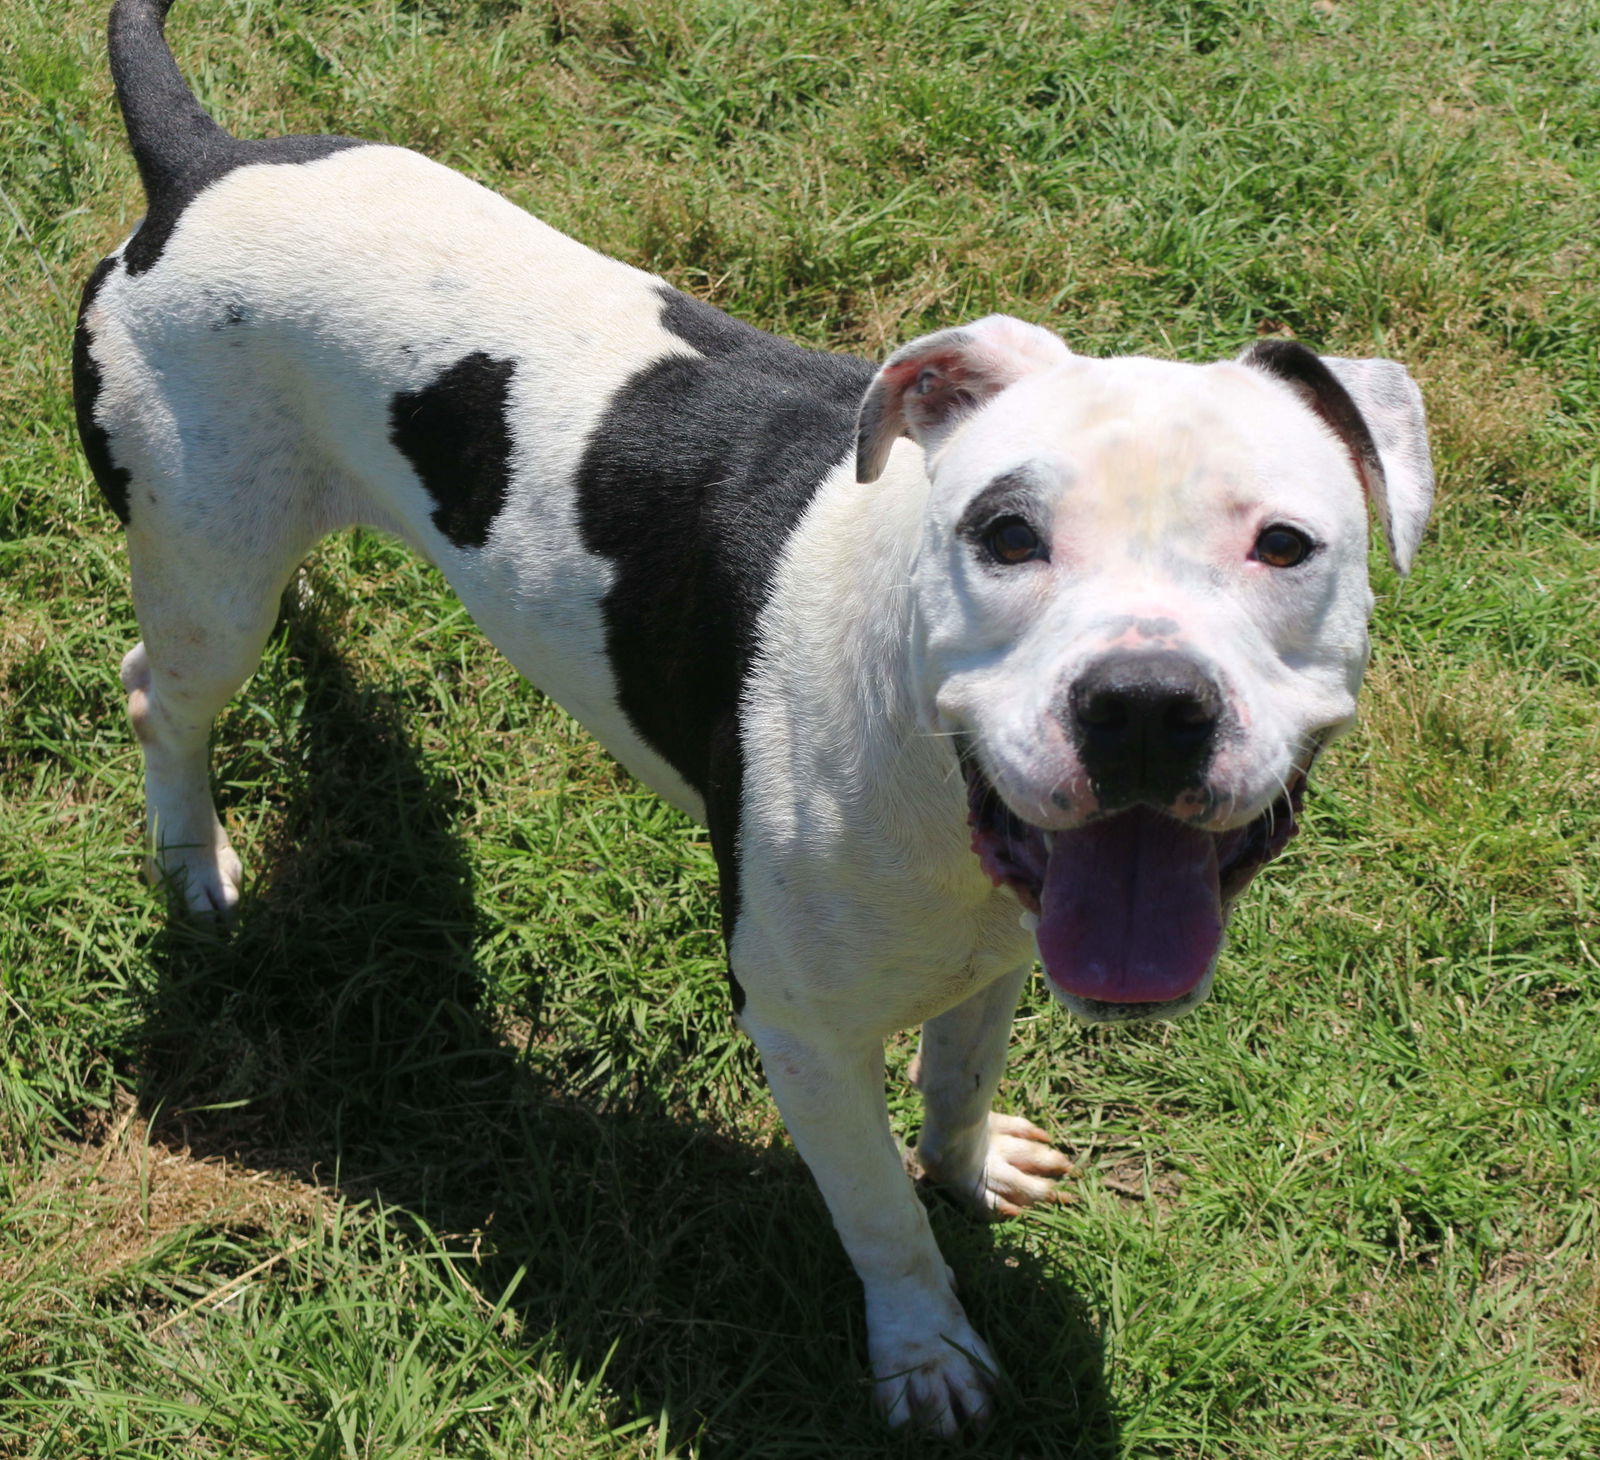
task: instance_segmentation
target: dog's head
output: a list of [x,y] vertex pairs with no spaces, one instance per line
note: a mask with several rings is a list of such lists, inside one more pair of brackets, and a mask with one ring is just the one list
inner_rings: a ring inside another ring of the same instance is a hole
[[1264,341],[1234,360],[1200,367],[1141,358],[1076,357],[1053,333],[996,315],[911,342],[887,360],[863,399],[857,477],[874,481],[902,435],[923,447],[930,495],[916,575],[918,680],[931,728],[954,734],[968,785],[975,854],[1037,917],[1038,948],[1054,991],[1078,1016],[1096,1021],[1176,1016],[1206,998],[1229,904],[1291,837],[1307,774],[1319,749],[1350,724],[1368,653],[1367,501],[1377,510],[1396,569],[1407,571],[1429,515],[1432,481],[1420,392],[1395,362],[1321,358],[1296,343]]

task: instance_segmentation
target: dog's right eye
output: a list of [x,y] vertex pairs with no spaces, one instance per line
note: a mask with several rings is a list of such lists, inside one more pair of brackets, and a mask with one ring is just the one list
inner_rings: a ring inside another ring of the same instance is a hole
[[1253,559],[1275,568],[1292,568],[1303,562],[1316,551],[1316,544],[1303,531],[1281,524],[1274,524],[1262,530],[1257,539],[1252,554]]
[[997,519],[986,528],[981,539],[984,547],[995,561],[1004,565],[1013,566],[1044,558],[1046,554],[1043,542],[1029,523],[1021,516],[1009,515]]

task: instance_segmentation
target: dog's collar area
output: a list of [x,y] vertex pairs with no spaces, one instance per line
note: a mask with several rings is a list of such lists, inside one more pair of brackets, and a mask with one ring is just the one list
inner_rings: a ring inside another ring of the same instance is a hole
[[1262,867],[1281,853],[1297,830],[1306,782],[1305,771],[1296,771],[1282,795],[1250,824],[1222,833],[1203,831],[1147,806],[1131,807],[1069,831],[1049,832],[1017,816],[988,781],[972,743],[960,738],[956,747],[967,786],[972,849],[995,886],[1008,886],[1037,924],[1035,931],[1046,973],[1058,989],[1079,1002],[1133,1008],[1146,1005],[1157,1018],[1162,1008],[1191,1005],[1215,962],[1228,909]]

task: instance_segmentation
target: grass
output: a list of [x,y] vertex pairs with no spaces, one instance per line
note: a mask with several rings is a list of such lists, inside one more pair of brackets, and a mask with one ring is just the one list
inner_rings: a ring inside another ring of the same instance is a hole
[[[1053,1128],[1081,1166],[1071,1206],[982,1230],[935,1202],[932,1221],[1011,1388],[985,1451],[1027,1457],[1578,1457],[1600,1454],[1600,650],[1600,148],[1600,21],[1587,3],[1179,0],[1063,6],[935,0],[556,0],[185,0],[172,24],[180,60],[218,116],[241,133],[334,130],[418,146],[609,252],[804,342],[878,353],[924,329],[999,308],[1053,324],[1080,350],[1216,357],[1270,332],[1407,361],[1429,398],[1442,496],[1418,569],[1403,586],[1380,566],[1376,657],[1361,729],[1327,757],[1306,832],[1240,910],[1211,1004],[1180,1026],[1082,1031],[1030,995],[1002,1098]],[[136,877],[141,790],[114,667],[135,636],[119,537],[74,444],[65,365],[77,282],[142,209],[101,59],[101,3],[12,0],[0,23],[0,1026],[0,1454],[32,1457],[773,1456],[920,1454],[943,1447],[881,1433],[868,1408],[857,1288],[727,1009],[706,837],[639,789],[489,650],[431,570],[367,533],[327,543],[308,566],[261,670],[218,725],[215,775],[252,884],[232,940],[170,923]],[[918,1117],[898,1077],[890,1096],[904,1133]]]

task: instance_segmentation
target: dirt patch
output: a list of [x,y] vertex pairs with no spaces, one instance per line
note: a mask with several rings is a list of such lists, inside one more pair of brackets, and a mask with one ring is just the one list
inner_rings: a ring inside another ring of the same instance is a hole
[[331,1209],[333,1194],[296,1178],[275,1172],[246,1169],[219,1157],[198,1158],[187,1148],[152,1139],[150,1127],[127,1100],[82,1144],[58,1155],[14,1194],[12,1228],[22,1239],[11,1251],[0,1249],[0,1288],[21,1287],[46,1272],[65,1272],[96,1285],[156,1260],[185,1234],[198,1232],[283,1233],[307,1229]]
[[1100,1169],[1100,1184],[1125,1200],[1152,1203],[1164,1210],[1177,1202],[1188,1180],[1184,1173],[1151,1165],[1143,1155],[1102,1163]]

